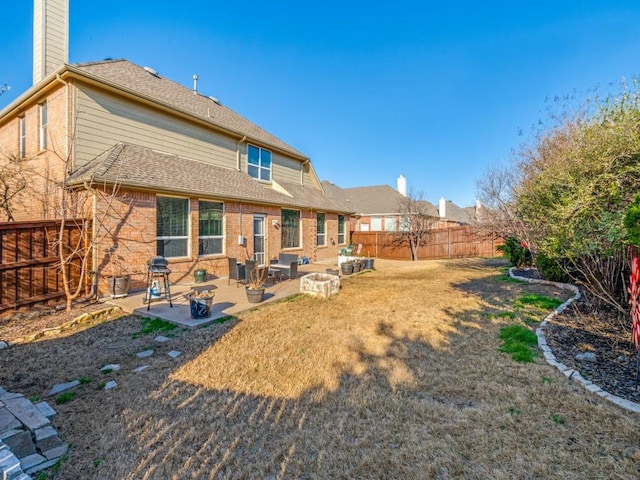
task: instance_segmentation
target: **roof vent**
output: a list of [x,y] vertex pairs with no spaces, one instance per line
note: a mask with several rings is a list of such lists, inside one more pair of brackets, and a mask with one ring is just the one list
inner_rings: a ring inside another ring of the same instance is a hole
[[160,78],[160,76],[156,70],[148,66],[144,66],[143,69],[152,75],[158,78]]
[[213,96],[209,96],[207,97],[215,103],[219,105],[221,105],[221,102],[215,97]]

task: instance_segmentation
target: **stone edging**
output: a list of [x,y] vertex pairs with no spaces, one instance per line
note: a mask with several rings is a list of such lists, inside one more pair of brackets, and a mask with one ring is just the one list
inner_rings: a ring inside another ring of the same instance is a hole
[[594,383],[586,379],[577,371],[565,365],[558,361],[546,341],[544,330],[549,320],[561,312],[572,303],[580,298],[580,292],[577,286],[570,284],[528,278],[518,276],[513,273],[514,268],[509,268],[509,277],[529,283],[551,285],[566,290],[570,290],[574,292],[574,296],[565,302],[548,315],[544,319],[536,330],[536,334],[538,338],[538,344],[541,349],[548,364],[556,367],[568,378],[576,381],[582,384],[586,389],[619,406],[625,409],[636,413],[640,413],[640,404],[633,402],[611,394],[604,390]]
[[0,350],[10,347],[17,344],[29,343],[45,336],[59,333],[76,325],[108,316],[116,312],[121,312],[122,310],[120,306],[113,306],[82,314],[70,321],[54,327],[44,329],[39,332],[23,337],[19,338],[12,342],[0,342]]

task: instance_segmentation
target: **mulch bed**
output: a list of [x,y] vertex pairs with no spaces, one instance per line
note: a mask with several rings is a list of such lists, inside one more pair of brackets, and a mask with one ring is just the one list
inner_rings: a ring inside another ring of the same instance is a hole
[[[609,393],[640,404],[640,390],[636,388],[635,375],[636,358],[631,339],[631,318],[621,319],[616,313],[589,301],[583,292],[581,299],[574,303],[560,314],[555,316],[547,325],[545,332],[547,341],[558,361],[579,372],[586,379],[593,382]],[[522,277],[539,279],[543,278],[536,269],[514,269],[514,274]],[[590,351],[596,355],[596,362],[575,360],[576,355]],[[631,351],[631,363],[629,360]]]

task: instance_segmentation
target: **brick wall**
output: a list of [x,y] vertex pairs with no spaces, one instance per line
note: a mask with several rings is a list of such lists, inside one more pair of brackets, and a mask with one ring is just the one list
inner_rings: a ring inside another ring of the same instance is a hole
[[[113,273],[120,267],[124,267],[132,276],[131,289],[144,288],[146,279],[146,261],[156,255],[156,194],[149,192],[139,192],[123,189],[97,191],[97,270],[102,278]],[[281,207],[224,202],[225,217],[224,222],[225,233],[224,254],[198,257],[198,198],[190,198],[190,254],[187,258],[170,259],[171,282],[192,282],[196,268],[205,268],[210,276],[222,277],[228,275],[227,257],[233,257],[241,261],[251,258],[254,252],[253,225],[254,214],[264,216],[266,236],[266,259],[276,258],[281,251]],[[327,214],[327,246],[316,248],[316,211],[302,210],[302,248],[288,249],[286,252],[308,257],[313,261],[332,259],[337,257],[337,214]],[[98,283],[101,294],[106,293],[106,283],[102,280]],[[243,236],[245,240],[241,246],[238,241],[238,236]]]
[[[58,185],[63,178],[65,162],[68,157],[67,143],[68,139],[66,126],[67,118],[67,100],[66,89],[62,85],[28,103],[12,117],[7,119],[0,127],[0,167],[4,173],[11,169],[14,173],[19,171],[27,181],[27,187],[11,200],[14,220],[52,219],[60,217],[61,197]],[[46,100],[48,116],[47,129],[47,150],[40,150],[39,128],[40,106]],[[26,143],[25,156],[18,164],[8,161],[19,158],[19,118],[23,115],[25,122]],[[5,211],[0,211],[0,220],[7,220]],[[14,186],[18,176],[12,175]]]

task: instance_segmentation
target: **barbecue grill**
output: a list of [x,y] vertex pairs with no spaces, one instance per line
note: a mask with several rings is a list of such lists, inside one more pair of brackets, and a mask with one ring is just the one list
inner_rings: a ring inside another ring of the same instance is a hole
[[[162,297],[162,292],[164,292],[165,299],[169,301],[170,307],[172,307],[168,275],[172,272],[168,267],[168,262],[166,258],[162,256],[157,256],[147,260],[147,287],[145,300],[148,304],[147,309],[149,311],[152,299],[158,299]],[[162,288],[159,279],[162,279],[162,284],[164,288]]]

